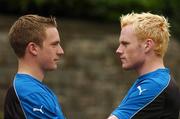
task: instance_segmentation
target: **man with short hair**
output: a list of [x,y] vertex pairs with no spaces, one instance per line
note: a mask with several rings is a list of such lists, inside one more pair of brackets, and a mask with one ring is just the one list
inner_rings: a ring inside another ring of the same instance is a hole
[[14,78],[12,86],[8,90],[5,100],[4,109],[4,119],[35,119],[39,118],[44,119],[65,119],[60,106],[58,102],[58,99],[52,91],[45,85],[42,82],[47,71],[51,71],[57,69],[57,64],[60,60],[60,56],[65,53],[60,45],[60,39],[55,18],[48,18],[36,15],[24,15],[17,20],[12,26],[9,32],[9,40],[12,47],[14,51],[18,58],[18,70]]
[[112,112],[108,119],[178,119],[179,112],[180,106],[180,95],[179,90],[174,80],[170,74],[169,69],[165,67],[163,59],[167,49],[169,40],[169,24],[166,19],[162,16],[157,15],[149,13],[142,13],[140,14],[136,13],[132,13],[121,17],[121,32],[119,40],[120,44],[116,52],[118,54],[119,58],[122,63],[122,68],[128,70],[135,70],[139,76],[126,95],[119,106]]

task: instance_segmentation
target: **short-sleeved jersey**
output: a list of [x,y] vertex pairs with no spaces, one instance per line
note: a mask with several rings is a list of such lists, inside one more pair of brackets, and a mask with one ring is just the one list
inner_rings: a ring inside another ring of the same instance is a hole
[[119,119],[178,119],[179,112],[180,106],[180,95],[179,90],[175,82],[176,81],[171,78],[169,71],[169,69],[165,68],[163,69],[159,69],[155,71],[146,74],[139,77],[130,89],[125,97],[122,101],[120,105],[112,112],[112,115],[114,115]]
[[48,87],[38,80],[31,76],[26,74],[16,74],[16,75],[14,79],[13,84],[9,89],[6,96],[5,100],[4,111],[4,118],[7,119],[15,119],[13,118],[20,119],[65,119],[64,115],[63,114],[57,98],[55,95]]

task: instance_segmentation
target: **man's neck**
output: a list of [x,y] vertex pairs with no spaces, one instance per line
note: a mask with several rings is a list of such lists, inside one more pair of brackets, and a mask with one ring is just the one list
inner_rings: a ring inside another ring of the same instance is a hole
[[18,67],[18,73],[28,74],[34,77],[40,81],[42,81],[44,77],[44,72],[37,67],[37,66],[32,63],[25,62],[21,60],[19,61],[17,62],[19,62]]
[[148,61],[144,62],[143,66],[137,70],[136,70],[139,76],[143,75],[150,72],[154,71],[161,68],[165,68],[163,61],[163,59],[161,58],[153,58],[155,59],[151,59],[151,61],[147,60]]

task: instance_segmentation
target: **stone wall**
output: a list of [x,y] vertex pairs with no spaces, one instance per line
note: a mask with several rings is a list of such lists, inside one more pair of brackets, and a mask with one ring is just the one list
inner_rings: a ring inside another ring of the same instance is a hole
[[[117,24],[105,23],[99,23],[97,22],[61,19],[59,22],[60,30],[60,34],[62,46],[64,48],[65,54],[61,60],[58,70],[48,73],[44,81],[58,96],[64,112],[68,119],[104,119],[108,117],[108,116],[119,103],[137,76],[134,72],[122,70],[119,62],[116,56],[115,52],[118,45],[119,29],[119,25],[117,20]],[[0,110],[3,111],[3,104],[4,100],[5,92],[10,84],[17,69],[17,59],[9,45],[7,38],[8,29],[12,23],[15,19],[14,17],[1,17],[0,28],[0,97],[2,97],[0,104]],[[180,50],[179,43],[172,39],[168,53],[165,59],[166,65],[172,69],[172,72],[177,80],[180,86],[180,72],[179,68],[180,64]]]

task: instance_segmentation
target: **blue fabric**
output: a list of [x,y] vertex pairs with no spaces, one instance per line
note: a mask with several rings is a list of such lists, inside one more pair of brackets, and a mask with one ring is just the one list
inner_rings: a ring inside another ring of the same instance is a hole
[[33,77],[29,75],[25,74],[16,74],[13,84],[16,94],[19,100],[24,113],[27,119],[38,119],[36,118],[45,119],[65,119],[65,118],[61,110],[61,108],[58,102],[58,100],[54,93],[46,86],[41,82]]
[[158,96],[162,93],[164,89],[168,86],[170,79],[169,69],[165,68],[166,69],[159,69],[155,71],[148,73],[139,77],[135,82],[128,92],[124,99],[123,99],[121,103],[112,113],[113,116],[114,114],[117,118],[122,119],[130,119],[137,113],[149,104]]

